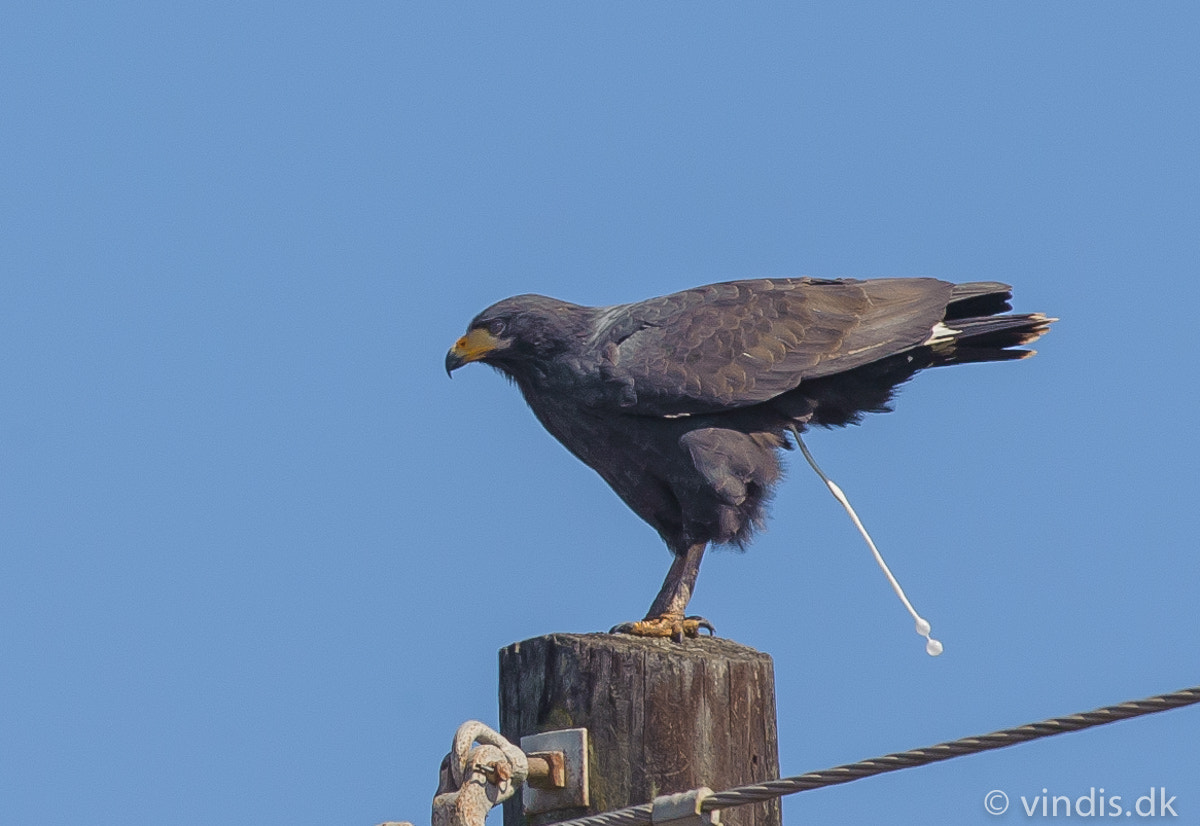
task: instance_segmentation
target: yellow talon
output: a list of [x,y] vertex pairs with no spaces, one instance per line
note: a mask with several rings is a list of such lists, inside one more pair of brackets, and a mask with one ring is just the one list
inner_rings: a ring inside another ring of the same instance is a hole
[[701,629],[706,629],[711,637],[716,632],[711,623],[703,617],[695,616],[686,617],[680,616],[663,615],[656,617],[649,617],[640,621],[629,623],[624,623],[613,628],[610,633],[623,633],[635,636],[657,638],[670,638],[681,643],[684,638],[699,638]]

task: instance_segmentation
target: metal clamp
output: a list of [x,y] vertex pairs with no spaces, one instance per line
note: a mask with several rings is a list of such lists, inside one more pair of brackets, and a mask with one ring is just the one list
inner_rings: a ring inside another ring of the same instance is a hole
[[[579,728],[548,732],[522,738],[520,749],[485,724],[467,720],[456,731],[450,751],[442,761],[438,789],[433,801],[431,826],[484,826],[489,810],[512,796],[520,785],[526,815],[588,806],[588,786],[586,729]],[[379,826],[413,826],[406,822],[390,821]]]
[[524,784],[528,771],[527,759],[523,752],[485,724],[475,721],[468,721],[460,726],[455,735],[450,752],[442,761],[438,791],[433,801],[432,826],[482,826],[490,809],[513,795],[517,786]]
[[707,787],[702,787],[687,792],[656,797],[652,803],[651,819],[653,824],[670,824],[670,826],[716,826],[720,824],[720,811],[702,812],[701,807],[705,798],[713,794],[713,790]]

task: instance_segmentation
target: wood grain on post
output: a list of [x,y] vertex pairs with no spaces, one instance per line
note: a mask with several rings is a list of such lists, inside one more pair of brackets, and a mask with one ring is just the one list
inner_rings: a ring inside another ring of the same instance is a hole
[[[588,728],[590,787],[590,806],[523,818],[519,796],[505,804],[505,826],[535,826],[649,802],[655,797],[707,786],[717,791],[779,777],[773,667],[770,656],[728,640],[703,638],[682,643],[609,634],[553,634],[510,645],[500,651],[500,732],[515,744],[525,735],[574,727]],[[732,826],[781,826],[778,800],[724,810],[720,820]]]

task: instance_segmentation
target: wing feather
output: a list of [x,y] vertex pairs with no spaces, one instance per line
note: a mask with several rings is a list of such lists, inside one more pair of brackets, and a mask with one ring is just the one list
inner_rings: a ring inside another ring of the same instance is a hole
[[945,314],[954,286],[934,279],[818,280],[805,278],[737,281],[702,287],[621,307],[618,312],[609,312],[592,339],[601,352],[605,384],[604,403],[635,414],[676,416],[709,413],[760,403],[797,387],[801,382],[849,370],[920,345]]

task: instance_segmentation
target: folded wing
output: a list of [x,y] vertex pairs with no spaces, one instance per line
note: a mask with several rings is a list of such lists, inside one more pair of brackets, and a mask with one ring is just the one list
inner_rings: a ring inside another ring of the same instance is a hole
[[796,388],[803,382],[854,369],[925,344],[953,300],[1000,303],[1008,296],[1005,284],[988,285],[1004,292],[980,290],[978,294],[957,294],[955,285],[934,279],[818,280],[805,278],[748,280],[702,287],[622,307],[596,333],[606,387],[605,404],[639,415],[675,416],[711,413],[761,403]]

